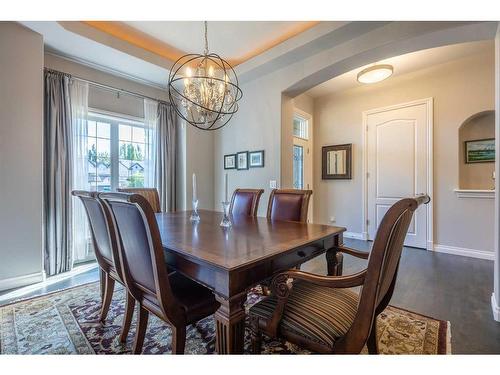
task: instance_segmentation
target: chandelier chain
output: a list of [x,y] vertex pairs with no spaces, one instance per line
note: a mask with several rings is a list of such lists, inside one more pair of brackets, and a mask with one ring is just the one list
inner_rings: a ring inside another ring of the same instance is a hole
[[207,55],[208,55],[209,50],[208,43],[208,22],[206,21],[204,21],[204,26],[205,44],[205,49],[204,54]]

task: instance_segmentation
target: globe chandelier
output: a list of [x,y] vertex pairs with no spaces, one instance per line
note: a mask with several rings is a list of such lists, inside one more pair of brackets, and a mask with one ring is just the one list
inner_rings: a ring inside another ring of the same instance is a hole
[[238,85],[238,78],[232,66],[218,55],[209,52],[208,41],[207,23],[205,20],[204,24],[205,36],[205,48],[203,54],[188,54],[181,57],[175,62],[169,74],[168,87],[170,101],[179,117],[197,128],[204,130],[214,130],[219,129],[228,123],[232,117],[238,110],[238,102],[242,97],[242,91]]

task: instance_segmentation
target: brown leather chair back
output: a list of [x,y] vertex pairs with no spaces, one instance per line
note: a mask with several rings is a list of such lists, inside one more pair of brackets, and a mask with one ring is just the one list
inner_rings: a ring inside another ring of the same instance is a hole
[[[394,204],[385,214],[379,226],[369,258],[366,275],[360,297],[358,313],[352,326],[344,342],[352,342],[360,346],[360,351],[370,332],[374,317],[386,308],[394,290],[398,268],[407,232],[414,213],[420,204],[430,202],[428,195],[420,197],[403,199]],[[357,340],[349,341],[349,334],[357,336]]]
[[117,272],[120,277],[121,269],[119,265],[119,257],[117,247],[117,243],[114,229],[109,226],[113,224],[105,219],[109,213],[97,197],[97,192],[81,191],[74,190],[71,195],[78,197],[82,202],[86,212],[90,227],[94,249],[99,266],[108,272],[110,267]]
[[170,286],[159,230],[154,213],[146,198],[139,194],[119,193],[100,193],[99,197],[110,210],[117,233],[120,260],[122,264],[124,281],[127,288],[134,298],[141,302],[145,301],[153,304],[162,309],[167,317],[172,316],[180,307],[173,296]]
[[312,190],[280,189],[274,189],[271,193],[268,206],[267,217],[272,220],[293,221],[306,223],[310,197],[312,194]]
[[263,189],[236,189],[232,196],[230,207],[230,214],[237,215],[256,216],[257,214],[260,198],[264,191]]
[[156,188],[120,188],[116,190],[119,192],[132,193],[142,195],[148,201],[152,208],[155,213],[161,213],[161,208],[160,201],[158,191]]

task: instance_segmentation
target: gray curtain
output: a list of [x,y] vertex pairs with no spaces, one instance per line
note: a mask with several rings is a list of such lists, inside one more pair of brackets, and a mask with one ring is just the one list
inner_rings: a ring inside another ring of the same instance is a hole
[[175,112],[169,104],[160,102],[158,105],[158,116],[156,132],[156,149],[157,153],[156,158],[156,185],[159,192],[162,212],[176,211],[176,178],[177,172],[176,168],[177,164],[177,117]]
[[72,264],[71,238],[72,228],[72,202],[71,197],[72,175],[72,142],[71,119],[70,84],[71,77],[62,73],[50,71],[45,71],[44,101],[44,246],[44,256],[45,270],[48,276],[71,270]]

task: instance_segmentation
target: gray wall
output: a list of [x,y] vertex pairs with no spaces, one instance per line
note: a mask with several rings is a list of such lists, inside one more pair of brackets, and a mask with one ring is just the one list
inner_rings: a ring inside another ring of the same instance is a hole
[[[178,160],[177,203],[178,209],[191,209],[191,192],[192,188],[191,179],[192,173],[196,173],[198,177],[198,191],[201,208],[212,209],[214,193],[213,166],[213,132],[205,132],[180,122],[178,141],[180,156]],[[45,54],[45,67],[65,72],[81,78],[166,101],[168,101],[168,91],[138,83],[91,68],[52,54]],[[143,100],[134,96],[123,94],[118,97],[115,92],[99,88],[91,85],[89,89],[89,107],[139,117],[143,117]]]
[[29,275],[35,275],[26,279],[32,282],[41,279],[42,273],[42,129],[43,95],[42,71],[43,65],[43,41],[41,36],[13,22],[0,22],[0,87],[0,260],[0,289],[20,285],[12,280],[7,286],[5,279],[20,278]]

